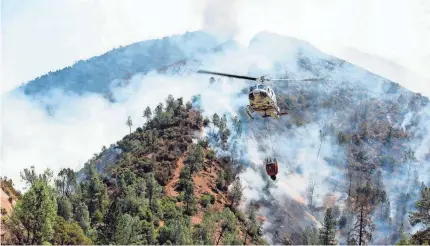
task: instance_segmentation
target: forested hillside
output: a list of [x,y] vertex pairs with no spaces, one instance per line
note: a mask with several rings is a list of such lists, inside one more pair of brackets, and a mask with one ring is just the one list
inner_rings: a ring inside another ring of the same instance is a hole
[[[21,174],[29,187],[12,211],[4,217],[9,243],[184,244],[343,244],[429,244],[430,128],[430,100],[418,93],[413,93],[395,83],[347,62],[323,53],[304,41],[263,32],[255,36],[247,48],[236,47],[232,41],[215,48],[215,41],[203,33],[190,34],[127,46],[32,81],[21,88],[27,95],[46,99],[46,106],[56,106],[58,110],[48,110],[49,116],[58,121],[72,109],[92,117],[103,129],[105,121],[120,122],[108,132],[118,130],[123,137],[125,129],[129,135],[97,153],[86,163],[85,168],[76,172],[66,168],[54,176],[49,170],[40,175],[30,168]],[[320,82],[267,82],[276,92],[278,106],[289,113],[278,120],[256,116],[255,120],[249,120],[243,109],[248,102],[249,87],[253,82],[216,78],[215,83],[208,83],[209,77],[192,75],[199,68],[251,76],[267,74],[275,78],[320,78]],[[58,88],[74,94],[92,93],[109,94],[108,100],[100,99],[94,107],[71,107],[74,101],[62,106],[55,97],[46,96]],[[270,180],[264,169],[264,158],[277,158],[279,167],[276,181]],[[132,91],[116,102],[114,94],[122,89]],[[157,106],[160,97],[167,97],[168,93],[175,93],[176,99],[171,96]],[[86,140],[101,143],[89,136]],[[184,104],[182,97],[192,101]],[[122,110],[110,111],[112,106]],[[73,130],[81,130],[72,123]]]
[[[143,114],[148,120],[144,126],[140,126],[117,143],[116,147],[122,150],[119,160],[106,166],[103,173],[98,172],[96,168],[106,149],[89,160],[82,172],[82,180],[78,182],[76,173],[70,169],[64,169],[54,176],[50,170],[46,170],[41,174],[36,172],[35,168],[25,169],[20,176],[27,182],[28,188],[9,215],[3,217],[7,232],[2,243],[17,244],[212,244],[262,244],[260,222],[256,217],[257,206],[250,205],[245,214],[237,208],[242,196],[241,182],[236,178],[241,166],[226,156],[217,159],[214,151],[209,148],[207,140],[196,138],[203,127],[208,125],[210,119],[204,119],[199,111],[192,108],[191,102],[184,104],[181,98],[175,99],[169,95],[164,106],[161,102],[152,113],[148,107]],[[230,134],[224,118],[220,118],[219,142],[228,141],[223,135]],[[135,127],[129,119],[130,130]]]

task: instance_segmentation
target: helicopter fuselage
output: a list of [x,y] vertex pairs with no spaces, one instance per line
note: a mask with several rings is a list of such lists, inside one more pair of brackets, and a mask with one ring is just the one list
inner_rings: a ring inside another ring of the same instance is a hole
[[248,109],[249,113],[257,112],[263,117],[270,117],[279,118],[280,112],[279,108],[277,105],[276,96],[272,88],[266,85],[262,84],[258,84],[258,85],[250,87],[250,91],[248,95],[249,102]]

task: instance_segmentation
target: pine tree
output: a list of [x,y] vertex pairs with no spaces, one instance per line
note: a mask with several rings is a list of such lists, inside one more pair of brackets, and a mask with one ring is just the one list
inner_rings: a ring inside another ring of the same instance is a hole
[[166,101],[166,111],[172,110],[173,111],[174,111],[176,107],[176,103],[174,97],[170,94],[169,94],[165,101]]
[[239,178],[236,178],[232,185],[231,189],[229,192],[229,197],[231,201],[231,205],[232,207],[236,207],[239,204],[243,194],[243,190],[241,182]]
[[213,228],[215,227],[216,219],[214,214],[212,213],[206,213],[203,218],[203,220],[201,224],[199,224],[195,225],[192,235],[194,244],[199,245],[209,245],[213,244],[213,239],[214,233]]
[[59,196],[57,200],[58,204],[58,215],[62,217],[67,221],[73,218],[72,204],[67,196],[61,196],[60,198]]
[[77,185],[76,175],[74,171],[72,169],[68,168],[64,168],[58,173],[57,178],[55,182],[57,193],[60,196],[65,196],[69,197],[75,192]]
[[222,239],[225,232],[234,232],[237,223],[235,215],[232,213],[230,209],[226,208],[219,214],[220,221],[219,226],[220,224],[220,232],[218,237],[216,241],[216,245],[218,245],[221,239]]
[[147,119],[148,122],[151,118],[152,116],[152,113],[150,107],[148,106],[145,110],[143,116],[144,117]]
[[324,134],[322,130],[319,130],[320,145],[317,156],[318,157],[323,143],[325,138],[325,132]]
[[57,203],[54,189],[48,185],[45,179],[39,177],[32,181],[32,185],[29,189],[18,202],[14,208],[10,219],[6,225],[10,232],[11,231],[15,239],[13,240],[17,244],[36,244],[41,245],[42,243],[49,242],[52,238],[54,231],[55,220],[57,216]]
[[416,160],[415,153],[411,148],[408,148],[404,153],[404,158],[406,162],[407,166],[407,177],[406,186],[406,190],[407,192],[409,188],[410,176],[410,168],[411,162],[415,161]]
[[155,199],[158,195],[160,189],[159,185],[155,179],[153,173],[150,173],[148,176],[147,180],[146,178],[146,192],[148,197],[149,203],[149,204],[152,211],[154,207],[154,197]]
[[160,116],[163,111],[163,105],[164,104],[160,103],[156,106],[155,111],[155,115],[156,117],[160,117]]
[[195,206],[194,187],[194,182],[191,180],[186,180],[184,184],[184,195],[185,207],[185,211],[188,215],[192,215]]
[[312,227],[306,227],[304,231],[304,239],[305,245],[319,245],[320,243],[319,244],[318,232],[316,228]]
[[215,113],[212,118],[212,123],[213,121],[214,126],[219,127],[220,125],[220,119],[219,115]]
[[192,144],[189,148],[189,153],[186,159],[185,158],[185,162],[189,167],[189,179],[191,179],[192,175],[196,172],[197,172],[203,167],[204,161],[204,151],[202,146],[198,144]]
[[246,213],[245,225],[246,227],[245,236],[243,244],[246,245],[247,239],[249,235],[251,236],[251,240],[250,243],[252,243],[253,236],[255,236],[260,230],[261,229],[259,224],[256,219],[256,215],[257,209],[253,204],[249,205],[247,210]]
[[92,161],[87,167],[87,178],[81,182],[81,188],[83,199],[88,208],[91,220],[93,224],[97,224],[97,223],[101,222],[104,213],[107,208],[109,200],[108,201],[107,189],[106,185],[103,183],[99,175],[96,170],[95,165]]
[[84,202],[79,202],[75,208],[74,218],[77,223],[78,223],[85,233],[89,233],[88,232],[90,228],[90,224],[91,222],[89,213],[88,208]]
[[425,186],[424,187],[424,183],[422,183],[422,187],[420,192],[421,197],[420,198],[415,204],[416,210],[418,210],[414,212],[410,212],[409,219],[412,225],[415,225],[419,223],[423,223],[427,228],[430,227],[430,212],[429,214],[430,208],[430,188]]
[[336,245],[337,243],[335,238],[335,234],[336,228],[335,221],[332,217],[332,208],[328,208],[326,211],[324,219],[323,227],[320,229],[319,234],[320,243],[324,245]]
[[130,116],[129,116],[126,122],[126,124],[130,129],[130,135],[131,133],[131,127],[133,124]]
[[349,242],[348,244],[358,243],[360,245],[367,244],[373,240],[372,233],[375,228],[374,224],[372,222],[370,217],[371,213],[371,201],[374,196],[374,191],[369,183],[362,187],[358,187],[356,191],[357,193],[357,199],[355,203],[354,211],[357,215],[356,216],[356,221],[353,229],[349,234],[348,238]]
[[313,201],[314,197],[316,184],[315,183],[312,179],[310,179],[308,185],[307,190],[306,188],[306,193],[308,200],[308,204],[309,208],[313,209],[314,207]]

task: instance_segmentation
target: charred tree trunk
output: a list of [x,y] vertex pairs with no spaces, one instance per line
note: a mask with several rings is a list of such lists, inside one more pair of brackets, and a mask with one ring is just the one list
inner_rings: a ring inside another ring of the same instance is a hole
[[225,229],[225,227],[222,227],[220,234],[217,240],[216,245],[218,245],[220,240],[221,239]]
[[363,205],[361,205],[360,216],[360,221],[359,236],[359,245],[363,244],[362,243],[363,227]]

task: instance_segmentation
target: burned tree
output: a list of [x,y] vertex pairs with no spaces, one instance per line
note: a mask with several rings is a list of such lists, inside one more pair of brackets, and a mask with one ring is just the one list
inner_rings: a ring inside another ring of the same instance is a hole
[[375,227],[371,220],[371,217],[370,217],[372,210],[371,202],[374,196],[375,191],[368,182],[365,186],[359,187],[356,189],[357,195],[357,199],[355,202],[354,211],[356,214],[356,221],[353,228],[350,232],[348,236],[348,244],[358,243],[358,245],[367,244],[373,240],[372,235],[373,230],[374,231]]

